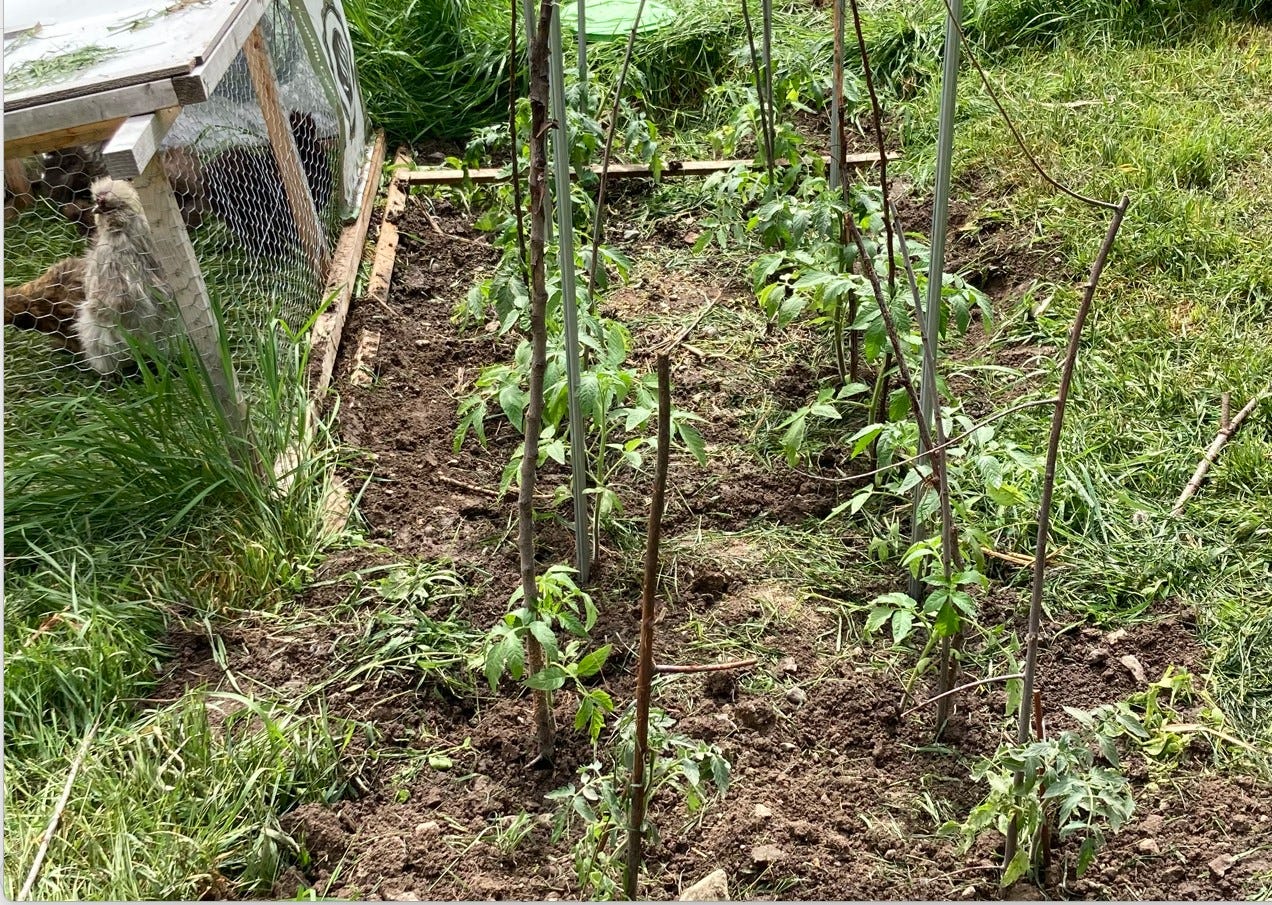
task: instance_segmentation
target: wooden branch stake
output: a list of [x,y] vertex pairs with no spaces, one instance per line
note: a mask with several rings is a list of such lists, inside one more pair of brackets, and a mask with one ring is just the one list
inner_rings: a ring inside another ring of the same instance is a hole
[[[1223,425],[1196,468],[1192,477],[1184,488],[1171,511],[1171,516],[1181,516],[1188,500],[1196,493],[1211,467],[1218,457],[1222,449],[1236,432],[1262,399],[1272,392],[1272,387],[1251,398],[1247,404],[1231,420]],[[1228,394],[1224,393],[1224,402],[1227,402]],[[1225,411],[1224,421],[1227,421]]]
[[646,539],[636,697],[636,738],[629,794],[629,817],[626,862],[624,868],[624,892],[629,901],[635,901],[643,850],[644,826],[647,805],[646,766],[652,774],[653,753],[649,750],[648,729],[654,667],[653,654],[656,591],[659,568],[659,547],[669,461],[671,398],[668,354],[659,353],[656,360],[659,398],[657,430],[658,438],[654,479]]
[[55,834],[68,802],[75,779],[84,761],[90,746],[98,730],[100,717],[93,722],[80,745],[67,777],[65,784],[44,831],[41,836],[41,841],[26,879],[18,895],[18,900],[27,900],[37,879],[50,844]]
[[320,279],[325,279],[330,258],[323,229],[301,161],[287,112],[282,105],[275,72],[259,23],[251,33],[243,49],[251,80],[264,120],[273,153],[301,245]]
[[[538,450],[542,420],[546,366],[547,325],[546,250],[549,216],[547,180],[548,165],[546,135],[549,128],[549,35],[553,10],[553,0],[541,0],[539,22],[529,46],[529,95],[531,115],[530,162],[528,177],[531,227],[530,242],[530,299],[531,353],[528,402],[524,418],[524,442],[518,493],[518,544],[520,575],[525,607],[532,615],[538,611],[538,592],[536,578],[534,504]],[[532,767],[551,767],[555,750],[555,725],[550,691],[536,688],[533,693],[538,752],[531,762]],[[545,667],[545,653],[542,645],[531,632],[525,635],[528,671],[531,676]]]
[[[1046,567],[1051,507],[1062,427],[1083,329],[1099,280],[1129,204],[1129,197],[1124,195],[1116,207],[1102,244],[1095,260],[1070,332],[1049,436],[1039,510],[1031,600],[1026,637],[1026,653],[1022,693],[1016,742],[1022,746],[1030,741],[1030,704],[1032,700],[1037,664],[1042,612],[1043,585]],[[1013,820],[1009,825],[1003,864],[1010,864],[1017,848],[1018,822]],[[1017,789],[1023,781],[1023,774],[1017,772],[1015,782]]]

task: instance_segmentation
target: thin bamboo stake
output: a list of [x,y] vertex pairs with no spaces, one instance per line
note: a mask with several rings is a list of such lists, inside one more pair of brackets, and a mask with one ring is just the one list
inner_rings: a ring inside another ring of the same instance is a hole
[[580,397],[581,369],[575,266],[568,129],[564,85],[564,69],[559,2],[547,0],[551,8],[549,62],[552,115],[555,122],[552,130],[558,236],[557,264],[560,275],[566,361],[570,456],[572,477],[576,568],[584,585],[590,580],[591,557],[587,495],[587,438]]
[[772,0],[761,0],[762,21],[761,26],[761,48],[764,77],[764,102],[768,111],[768,127],[769,131],[768,144],[771,155],[775,154],[776,142],[775,137],[776,113],[773,96],[772,63]]
[[[549,128],[548,37],[554,0],[542,0],[539,23],[530,46],[529,59],[529,89],[531,117],[529,186],[531,227],[530,245],[531,355],[529,397],[524,421],[525,435],[518,499],[518,542],[521,580],[525,605],[533,614],[538,609],[535,556],[534,499],[539,441],[542,421],[546,367],[546,254],[548,214],[546,177],[547,165],[546,133]],[[550,766],[554,755],[555,729],[550,692],[536,689],[534,693],[536,729],[539,749],[531,765]],[[532,634],[526,634],[528,667],[531,675],[543,670],[545,660],[542,645]]]
[[659,400],[657,429],[658,437],[654,480],[647,532],[643,583],[636,697],[636,737],[631,780],[629,788],[629,817],[626,862],[624,868],[624,892],[629,901],[635,901],[643,850],[644,826],[647,801],[646,766],[651,774],[653,753],[649,750],[648,729],[654,667],[653,654],[656,589],[659,569],[659,547],[669,460],[671,398],[668,354],[659,353],[656,360]]
[[83,740],[71,765],[66,781],[45,829],[41,836],[41,841],[24,884],[18,895],[18,900],[27,900],[38,877],[41,867],[69,800],[74,781],[85,759],[89,748],[98,730],[100,716],[91,725]]
[[1257,394],[1229,421],[1223,425],[1196,468],[1192,477],[1184,488],[1171,511],[1172,516],[1181,516],[1187,502],[1197,491],[1223,448],[1262,399],[1272,392],[1271,387],[1261,393]]
[[[1129,204],[1129,197],[1124,194],[1116,207],[1102,244],[1095,260],[1070,332],[1058,390],[1048,443],[1044,476],[1039,509],[1031,601],[1026,638],[1026,654],[1021,702],[1016,743],[1023,745],[1030,741],[1030,709],[1036,676],[1042,609],[1043,586],[1047,554],[1051,509],[1059,447],[1065,411],[1083,329],[1099,280]],[[1009,827],[1004,856],[1004,865],[1010,864],[1015,855],[1018,839],[1018,822],[1012,821]],[[1016,775],[1016,787],[1023,781],[1023,774]]]
[[[882,198],[882,210],[887,244],[888,266],[888,296],[890,300],[895,292],[896,270],[894,247],[893,227],[889,213],[890,208],[887,169],[887,157],[884,139],[882,110],[874,84],[872,70],[863,32],[858,0],[849,0],[852,12],[854,26],[864,78],[871,104],[873,123],[880,154],[880,182]],[[919,411],[916,400],[915,412]]]
[[588,109],[588,76],[587,53],[585,0],[576,0],[577,6],[577,62],[580,91],[581,109],[586,113]]
[[749,13],[748,0],[740,0],[756,88],[761,130],[761,146],[764,151],[765,162],[770,188],[774,183],[775,178],[774,163],[774,150],[772,138],[769,130],[764,95],[763,81],[754,37],[754,33]]
[[[925,393],[936,415],[916,413],[924,422],[931,424],[933,434],[939,446],[943,430],[936,384],[936,350],[939,327],[939,293],[937,303],[938,319],[935,324],[925,319],[914,269],[908,252],[904,226],[894,205],[892,215],[896,223],[899,249],[904,264],[922,344],[922,368],[920,403]],[[940,467],[933,470],[937,478],[937,489],[941,522],[941,559],[944,579],[949,580],[957,557],[957,538],[953,518],[945,456],[943,450],[931,453],[931,460],[939,461]],[[954,644],[950,636],[941,640],[939,656],[938,685],[936,732],[938,739],[950,716],[954,698],[946,693],[954,687],[956,667],[953,661]],[[922,538],[916,535],[922,527],[918,511],[927,487],[921,482],[915,489],[912,511],[916,542]],[[922,584],[917,576],[911,575],[910,596],[917,601],[922,593]],[[929,293],[929,312],[932,301]]]
[[832,28],[834,33],[833,38],[831,117],[830,124],[831,131],[830,166],[828,177],[828,187],[833,191],[841,186],[844,137],[842,130],[842,119],[844,76],[844,0],[833,0]]
[[[891,295],[885,297],[878,275],[869,256],[862,236],[851,214],[846,212],[843,220],[847,226],[849,234],[857,246],[863,269],[874,293],[892,350],[902,386],[910,398],[912,410],[917,414],[919,410],[918,392],[907,363],[896,326],[888,301]],[[928,424],[920,418],[915,419],[922,441],[930,448],[935,446]],[[931,464],[934,472],[940,467],[938,460],[933,460]]]

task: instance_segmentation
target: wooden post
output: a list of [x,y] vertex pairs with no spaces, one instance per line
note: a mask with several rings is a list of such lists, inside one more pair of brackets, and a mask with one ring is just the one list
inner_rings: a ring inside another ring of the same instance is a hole
[[301,162],[287,112],[281,102],[275,73],[259,23],[253,30],[243,49],[251,81],[263,115],[268,135],[300,242],[320,282],[325,280],[329,257],[323,230]]
[[[216,402],[237,440],[246,443],[249,439],[246,402],[242,398],[232,366],[221,353],[222,346],[220,332],[196,255],[184,225],[178,204],[159,158],[156,154],[140,176],[132,183],[138,194],[149,223],[163,275],[171,288],[184,328],[208,374]],[[231,452],[238,456],[239,446],[231,442]]]
[[31,183],[27,173],[24,159],[6,157],[4,163],[5,185],[16,197],[30,196],[32,192]]

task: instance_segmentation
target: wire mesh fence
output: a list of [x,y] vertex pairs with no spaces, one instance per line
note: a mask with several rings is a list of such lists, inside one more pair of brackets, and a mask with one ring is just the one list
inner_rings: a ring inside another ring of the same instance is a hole
[[[293,7],[283,0],[270,5],[252,36],[261,38],[257,53],[249,39],[206,102],[185,107],[171,124],[153,162],[135,180],[112,179],[99,144],[52,148],[24,160],[5,160],[5,388],[10,411],[26,398],[87,391],[103,380],[123,379],[148,356],[164,355],[174,341],[189,336],[199,346],[226,340],[237,376],[249,386],[256,368],[252,339],[280,320],[293,329],[302,326],[321,302],[327,255],[335,243],[345,211],[342,155],[347,153],[339,112],[305,44]],[[220,311],[224,334],[210,316],[210,310]],[[6,417],[6,434],[23,420]]]

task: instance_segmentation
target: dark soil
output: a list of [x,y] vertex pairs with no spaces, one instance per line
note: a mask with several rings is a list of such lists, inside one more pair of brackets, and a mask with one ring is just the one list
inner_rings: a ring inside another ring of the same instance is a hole
[[[710,416],[702,428],[713,453],[705,470],[677,455],[665,528],[668,553],[657,661],[687,663],[715,659],[701,643],[752,631],[750,650],[763,654],[752,670],[678,677],[658,697],[681,733],[718,745],[733,765],[730,792],[692,817],[669,791],[655,800],[650,817],[659,828],[642,896],[667,899],[719,866],[727,870],[734,898],[833,899],[998,899],[996,840],[984,839],[965,853],[937,830],[946,819],[963,816],[986,792],[968,776],[972,761],[995,750],[1007,730],[1003,687],[986,684],[964,694],[940,745],[932,745],[931,708],[899,717],[899,691],[909,659],[885,670],[886,650],[857,647],[833,614],[757,564],[762,534],[700,542],[698,531],[801,524],[825,515],[842,499],[836,487],[760,463],[746,448],[747,425],[730,401],[750,376],[743,363],[681,349],[676,352],[676,394]],[[580,898],[569,836],[552,841],[555,805],[544,796],[570,782],[598,754],[571,728],[574,704],[568,694],[555,699],[561,741],[552,769],[531,769],[530,705],[507,685],[498,697],[454,692],[393,672],[324,690],[331,713],[371,724],[351,748],[351,796],[331,806],[305,805],[285,816],[284,825],[307,855],[280,875],[273,894],[290,898],[306,887],[336,897],[439,900]],[[496,622],[517,582],[514,500],[494,497],[503,466],[519,439],[502,418],[490,418],[487,449],[469,439],[455,452],[456,405],[484,364],[511,359],[515,341],[490,331],[459,331],[451,320],[453,306],[498,256],[463,215],[440,204],[434,212],[440,235],[413,201],[402,221],[394,289],[387,307],[362,301],[351,313],[335,378],[342,440],[366,453],[344,475],[355,488],[370,476],[358,508],[373,545],[335,553],[299,606],[308,614],[336,613],[350,588],[340,577],[356,569],[416,557],[449,561],[479,589],[463,615],[480,630]],[[1218,899],[1254,892],[1271,870],[1272,794],[1249,778],[1213,771],[1210,744],[1193,744],[1170,773],[1130,757],[1137,807],[1135,822],[1111,839],[1083,880],[1057,876],[1047,896],[1110,899]],[[1206,655],[1186,614],[1163,611],[1115,636],[1082,626],[1046,625],[1040,676],[1048,732],[1073,727],[1063,706],[1087,708],[1124,698],[1145,686],[1123,659],[1132,656],[1150,682],[1171,665],[1204,675]],[[337,652],[347,615],[300,633],[236,625],[222,631],[228,666],[238,679],[303,693],[340,674]],[[753,304],[743,278],[667,274],[661,283],[632,284],[610,297],[613,313],[631,314],[638,362],[719,291],[723,308]],[[630,655],[639,555],[630,539],[622,551],[604,550],[595,582],[604,635],[617,646],[601,680],[622,709],[631,699],[634,667]],[[183,638],[164,694],[222,681],[206,644]],[[352,351],[364,329],[382,333],[375,384],[350,385]],[[570,560],[569,507],[540,523],[542,562]],[[1023,602],[1013,588],[998,587],[984,603],[985,621],[1022,632]],[[806,366],[784,372],[774,392],[802,400],[819,377]],[[642,519],[648,487],[636,478],[620,488],[634,519]],[[1002,286],[1039,271],[1041,258],[1020,258]],[[386,756],[390,752],[447,752],[448,763]],[[520,818],[527,831],[516,846],[499,842]],[[756,334],[750,353],[762,360],[775,340]],[[1015,887],[1007,897],[1039,897],[1031,887]],[[1020,237],[1005,234],[994,247],[1014,248]],[[1057,859],[1071,864],[1076,852],[1060,846]],[[549,489],[566,475],[547,471]],[[885,588],[855,589],[865,599]]]

